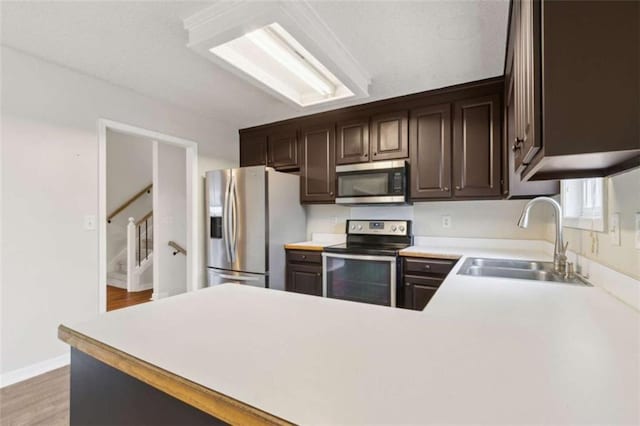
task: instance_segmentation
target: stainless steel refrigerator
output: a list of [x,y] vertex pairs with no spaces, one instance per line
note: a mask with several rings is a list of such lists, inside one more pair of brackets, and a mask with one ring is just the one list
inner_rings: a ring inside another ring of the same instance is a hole
[[208,286],[229,282],[285,290],[285,255],[284,244],[306,240],[306,212],[299,202],[300,184],[300,176],[278,172],[265,166],[256,166],[232,169],[211,171],[206,173],[206,202],[208,214],[207,227],[207,252]]

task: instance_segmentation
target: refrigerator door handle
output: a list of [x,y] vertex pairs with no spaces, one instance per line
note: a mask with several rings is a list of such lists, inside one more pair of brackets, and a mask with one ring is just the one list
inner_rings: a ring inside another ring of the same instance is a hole
[[230,245],[231,261],[235,262],[237,258],[237,249],[238,227],[237,212],[238,208],[237,203],[237,184],[236,177],[232,175],[231,184],[231,199],[230,208],[231,212],[232,212],[230,216],[231,220],[231,234]]
[[230,243],[229,214],[229,203],[231,183],[231,179],[229,179],[226,186],[225,191],[223,211],[223,218],[222,222],[223,238],[226,258],[228,263],[231,263]]
[[245,276],[228,275],[224,274],[218,274],[219,277],[224,279],[228,279],[246,281],[259,281],[260,279],[259,277]]

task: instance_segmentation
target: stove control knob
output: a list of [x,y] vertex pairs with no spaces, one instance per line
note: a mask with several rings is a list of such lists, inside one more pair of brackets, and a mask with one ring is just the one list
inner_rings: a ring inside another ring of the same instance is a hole
[[397,229],[396,225],[393,225],[391,228],[392,232],[395,232]]
[[360,230],[364,229],[363,228],[362,225],[358,225],[357,229]]
[[399,228],[400,232],[404,232],[405,231],[405,227],[402,225],[401,224]]
[[356,225],[351,225],[351,230],[355,230],[356,229]]

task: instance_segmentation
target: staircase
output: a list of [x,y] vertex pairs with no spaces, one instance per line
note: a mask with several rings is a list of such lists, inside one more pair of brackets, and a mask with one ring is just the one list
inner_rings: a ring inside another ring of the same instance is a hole
[[[114,258],[110,260],[107,276],[107,284],[125,289],[129,292],[136,292],[152,288],[153,282],[152,270],[153,258],[153,211],[150,211],[137,221],[134,217],[129,217],[126,227],[126,244]],[[107,217],[109,226],[118,226],[122,227],[122,220],[118,225],[114,219],[145,194],[149,194],[152,186],[150,185],[137,193]],[[142,205],[138,205],[138,210]]]

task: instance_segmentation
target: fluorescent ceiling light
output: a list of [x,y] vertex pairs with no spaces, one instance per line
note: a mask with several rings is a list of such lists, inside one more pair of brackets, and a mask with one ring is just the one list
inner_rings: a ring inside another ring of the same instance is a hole
[[312,55],[279,24],[274,23],[248,33],[240,37],[209,49],[209,51],[250,76],[272,90],[302,106],[307,106],[343,98],[354,96],[353,92],[346,87],[343,83]]

